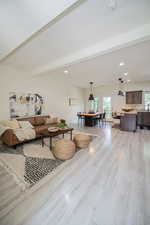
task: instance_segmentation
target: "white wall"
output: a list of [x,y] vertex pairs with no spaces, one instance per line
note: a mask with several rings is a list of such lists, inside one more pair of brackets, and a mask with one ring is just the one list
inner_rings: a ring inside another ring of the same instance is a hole
[[[44,98],[45,103],[44,114],[50,114],[56,116],[60,118],[65,118],[69,122],[74,122],[77,118],[76,113],[80,111],[88,111],[88,103],[89,89],[83,89],[72,86],[68,75],[60,74],[54,76],[47,74],[40,76],[36,76],[32,77],[28,74],[22,72],[18,70],[17,71],[13,69],[8,67],[0,66],[0,106],[1,104],[0,113],[0,120],[7,119],[10,117],[9,108],[9,92],[15,91],[16,92],[33,93],[37,93],[41,94]],[[104,96],[111,96],[112,100],[112,111],[120,111],[125,105],[125,98],[117,96],[118,90],[118,85],[110,85],[108,86],[101,86],[94,89],[94,96],[98,97],[100,101],[99,110],[102,111],[102,101]],[[137,90],[150,91],[150,82],[142,82],[140,83],[133,83],[127,84],[124,88],[125,91],[133,90]],[[69,106],[68,102],[69,97],[74,98],[78,100],[78,104]],[[143,104],[138,107],[143,108]]]
[[[94,96],[99,98],[99,109],[100,111],[104,110],[102,108],[103,97],[105,97],[110,96],[112,101],[111,100],[112,106],[112,111],[121,111],[122,108],[126,106],[125,101],[125,97],[118,96],[118,89],[119,89],[118,85],[110,85],[108,86],[101,86],[94,88]],[[124,86],[124,91],[132,91],[137,90],[150,91],[150,82],[139,82],[137,83],[129,83],[125,85]],[[85,89],[84,91],[85,99],[86,111],[88,111],[88,98],[90,90],[89,89]],[[143,109],[144,107],[144,101],[142,105],[130,105],[133,107]]]
[[[72,86],[69,81],[68,76],[62,74],[54,77],[48,74],[40,76],[36,76],[32,77],[22,72],[14,70],[8,67],[0,66],[0,103],[1,107],[0,112],[0,120],[9,118],[9,92],[13,91],[17,92],[32,93],[37,93],[41,94],[44,98],[45,103],[44,114],[49,114],[63,118],[65,118],[68,122],[72,122],[77,119],[75,114],[79,111],[83,111],[84,103],[83,97],[83,93],[82,89]],[[69,106],[68,101],[68,97],[77,98],[79,102],[78,104],[73,106]]]

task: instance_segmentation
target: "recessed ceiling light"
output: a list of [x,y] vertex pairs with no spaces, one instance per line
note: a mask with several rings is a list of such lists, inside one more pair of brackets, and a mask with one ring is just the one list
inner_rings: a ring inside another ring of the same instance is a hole
[[64,70],[64,74],[68,74],[70,72],[68,70]]
[[117,4],[116,1],[117,0],[107,0],[107,6],[113,10],[116,9]]
[[127,82],[130,82],[132,80],[127,80]]
[[128,74],[128,72],[125,72],[124,75],[127,76]]
[[126,64],[124,62],[119,62],[121,63],[118,65],[123,66]]

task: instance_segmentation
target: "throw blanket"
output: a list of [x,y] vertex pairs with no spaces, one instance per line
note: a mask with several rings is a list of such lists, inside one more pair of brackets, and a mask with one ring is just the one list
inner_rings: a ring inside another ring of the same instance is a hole
[[24,128],[26,129],[21,128],[19,129],[13,129],[14,134],[16,135],[20,142],[21,141],[33,139],[36,137],[36,134],[34,129],[30,128]]
[[[30,140],[30,139],[34,139],[36,136],[35,130],[31,128],[27,128],[23,129],[24,128],[21,128],[17,129],[12,129],[14,134],[16,135],[19,141]],[[11,129],[11,128],[3,126],[1,126],[0,129],[0,138],[1,136],[6,130]]]

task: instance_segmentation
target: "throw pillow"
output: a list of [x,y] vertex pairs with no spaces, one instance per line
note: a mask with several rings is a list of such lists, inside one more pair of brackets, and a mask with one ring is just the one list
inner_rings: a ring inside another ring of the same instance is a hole
[[28,121],[19,121],[20,127],[24,129],[29,128],[33,128],[32,124]]
[[19,123],[17,120],[8,120],[4,121],[1,121],[0,123],[2,126],[9,127],[13,129],[17,129],[20,128]]
[[54,118],[47,118],[46,120],[46,124],[49,124],[58,123],[58,118],[56,117],[52,117]]

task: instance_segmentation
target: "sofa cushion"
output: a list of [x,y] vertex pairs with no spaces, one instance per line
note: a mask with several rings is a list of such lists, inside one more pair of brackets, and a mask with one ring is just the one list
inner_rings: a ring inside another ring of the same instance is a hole
[[0,124],[2,126],[8,127],[13,129],[17,129],[20,128],[19,124],[17,120],[3,120],[5,121],[1,121]]
[[47,118],[46,120],[46,124],[51,124],[58,123],[58,118],[56,117],[50,117],[52,118]]
[[18,121],[29,121],[33,126],[37,126],[45,124],[46,119],[51,117],[48,115],[44,116],[37,116],[22,118],[17,118]]
[[36,117],[35,118],[35,122],[36,126],[43,125],[45,124],[46,120],[47,119],[43,116],[38,116]]

